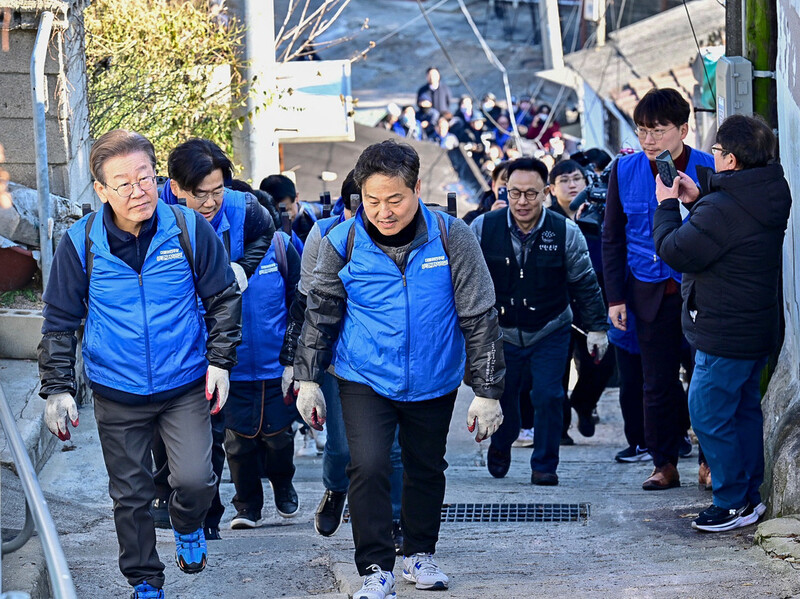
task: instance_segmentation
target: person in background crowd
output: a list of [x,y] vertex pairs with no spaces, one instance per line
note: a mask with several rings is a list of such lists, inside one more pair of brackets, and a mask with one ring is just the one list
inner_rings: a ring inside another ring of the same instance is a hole
[[285,210],[291,222],[291,228],[304,243],[317,218],[313,210],[304,203],[299,200],[299,195],[293,181],[284,175],[274,174],[263,179],[258,187],[272,196],[275,207],[279,210]]
[[326,417],[326,403],[320,387],[326,367],[332,362],[337,376],[350,454],[349,498],[356,564],[365,582],[353,599],[382,599],[395,596],[394,574],[395,550],[391,542],[392,520],[389,453],[398,425],[404,472],[402,505],[403,551],[403,577],[421,589],[446,589],[450,581],[434,560],[445,488],[445,449],[450,420],[468,356],[475,398],[468,411],[469,431],[477,430],[476,441],[490,437],[503,420],[498,400],[503,391],[504,364],[491,281],[474,236],[462,222],[440,212],[433,213],[420,201],[419,157],[412,147],[389,140],[365,148],[356,164],[354,178],[365,200],[354,218],[335,228],[322,241],[295,361],[295,378],[299,381],[298,408],[306,423],[319,427]]
[[713,157],[683,144],[689,128],[690,106],[677,90],[667,88],[648,91],[634,110],[634,119],[643,151],[621,157],[615,163],[610,175],[602,237],[603,269],[611,323],[620,330],[626,330],[628,309],[634,313],[643,369],[645,444],[653,458],[655,471],[642,484],[644,490],[663,490],[680,486],[680,479],[677,467],[681,442],[685,435],[687,420],[686,396],[679,377],[683,338],[680,324],[681,306],[680,285],[681,275],[662,260],[655,251],[652,234],[653,217],[657,206],[655,192],[656,156],[665,150],[669,151],[677,168],[695,178],[696,166],[713,167]]
[[[776,138],[771,128],[761,119],[734,114],[720,124],[713,149],[715,173],[707,167],[698,174],[700,188],[682,171],[669,189],[658,176],[654,182],[658,206],[654,218],[653,238],[658,255],[671,267],[684,274],[681,287],[684,303],[681,315],[683,329],[690,344],[696,349],[695,367],[689,389],[689,409],[693,426],[713,474],[713,504],[691,523],[695,529],[711,532],[730,530],[754,523],[767,511],[759,492],[764,473],[763,418],[761,407],[760,376],[769,356],[779,345],[781,304],[780,285],[782,248],[792,200],[782,167],[774,161]],[[679,202],[690,205],[690,217],[683,222]]]
[[[215,491],[216,476],[212,468],[212,432],[209,413],[219,413],[228,398],[229,370],[236,365],[236,347],[241,339],[241,296],[226,250],[207,221],[200,214],[179,206],[171,207],[157,199],[155,150],[141,134],[118,129],[98,137],[88,157],[95,192],[104,205],[102,211],[84,216],[63,237],[55,253],[48,287],[44,294],[43,337],[39,346],[40,395],[47,400],[44,416],[48,429],[62,440],[70,439],[69,423],[78,426],[75,367],[76,332],[86,317],[82,348],[86,375],[92,390],[96,422],[108,476],[119,548],[119,567],[133,589],[132,599],[164,599],[164,564],[159,560],[150,505],[155,495],[150,450],[154,432],[161,433],[172,468],[169,513],[174,532],[177,566],[190,575],[204,570],[208,557],[202,525]],[[201,315],[198,296],[205,312]]]
[[448,113],[452,111],[453,96],[447,84],[441,79],[441,75],[439,71],[436,67],[429,67],[426,72],[426,84],[419,89],[417,95],[417,105],[421,107],[431,107],[440,114]]
[[440,116],[437,120],[432,134],[427,137],[429,139],[437,144],[444,149],[449,150],[456,148],[459,142],[456,136],[450,132],[450,127],[449,120],[444,116]]
[[465,224],[470,224],[480,215],[493,210],[497,210],[507,206],[507,202],[498,198],[499,190],[506,186],[508,162],[501,162],[496,165],[491,174],[491,184],[490,189],[486,191],[480,199],[477,208],[467,213],[463,218]]
[[561,436],[563,391],[561,381],[567,359],[573,317],[570,300],[574,302],[589,332],[585,341],[588,353],[601,361],[607,347],[605,309],[583,236],[575,223],[542,206],[547,193],[547,169],[542,162],[533,158],[522,158],[508,164],[508,207],[479,216],[471,226],[477,237],[493,280],[507,366],[506,387],[501,400],[505,420],[493,438],[487,454],[487,466],[492,477],[503,478],[510,468],[512,444],[520,432],[519,391],[523,370],[529,370],[532,378],[531,400],[534,408],[534,447],[531,459],[531,483],[537,485],[558,485],[559,444]]

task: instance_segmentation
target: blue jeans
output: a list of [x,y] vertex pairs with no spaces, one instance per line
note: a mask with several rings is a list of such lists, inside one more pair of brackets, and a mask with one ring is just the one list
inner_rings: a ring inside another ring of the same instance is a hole
[[[334,376],[326,372],[321,387],[326,400],[327,416],[326,424],[327,432],[327,439],[323,456],[323,483],[326,489],[338,492],[347,492],[349,484],[346,468],[350,460],[350,455],[344,426],[338,382]],[[393,519],[399,521],[401,517],[401,504],[403,469],[398,438],[399,427],[395,435],[395,439],[390,451],[390,461],[392,468],[392,472],[390,476]]]
[[530,397],[534,410],[534,446],[531,458],[532,471],[555,473],[559,462],[559,451],[563,418],[562,403],[564,396],[562,380],[570,343],[570,326],[564,326],[529,347],[520,347],[507,342],[503,343],[506,367],[505,389],[500,401],[504,416],[504,420],[500,428],[491,438],[491,446],[505,453],[509,451],[520,430],[520,399],[518,393],[525,370],[530,371],[532,379],[532,389]]
[[725,509],[739,508],[749,502],[755,506],[762,501],[759,490],[764,478],[763,420],[761,409],[760,376],[767,359],[743,360],[719,357],[697,350],[695,358],[695,367],[689,390],[689,409],[692,425],[704,453],[712,474],[714,504]]

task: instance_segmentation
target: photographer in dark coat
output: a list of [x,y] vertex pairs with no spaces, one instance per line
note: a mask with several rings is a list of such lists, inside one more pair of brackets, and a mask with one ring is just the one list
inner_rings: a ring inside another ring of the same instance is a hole
[[[696,350],[696,364],[689,391],[689,408],[692,424],[713,473],[713,504],[693,521],[693,528],[713,532],[729,530],[755,523],[766,510],[759,493],[764,471],[760,376],[769,354],[777,348],[779,336],[781,252],[792,199],[780,165],[772,163],[776,140],[772,130],[760,119],[735,115],[722,122],[712,149],[717,173],[698,168],[700,190],[686,174],[680,173],[670,189],[656,176],[656,195],[659,205],[655,213],[653,237],[658,255],[672,268],[684,273],[681,292],[683,297],[682,324],[686,338]],[[690,218],[682,224],[679,201],[690,205]]]

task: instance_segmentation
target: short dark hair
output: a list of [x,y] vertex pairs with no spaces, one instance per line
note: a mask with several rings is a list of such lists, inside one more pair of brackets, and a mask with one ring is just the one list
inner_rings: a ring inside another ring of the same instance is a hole
[[501,161],[495,165],[491,173],[491,177],[492,181],[496,181],[500,176],[502,174],[506,172],[511,161]]
[[237,191],[253,193],[255,191],[250,184],[245,181],[238,179],[233,179],[229,185],[230,189]]
[[103,169],[105,162],[112,158],[139,152],[145,153],[150,161],[155,172],[156,164],[155,150],[151,142],[141,134],[123,129],[115,129],[104,134],[94,142],[89,157],[90,175],[97,181],[105,185],[105,179]]
[[224,181],[230,181],[233,169],[233,164],[220,147],[208,139],[192,138],[174,148],[168,157],[168,176],[173,180],[183,189],[193,192],[204,178],[216,170],[221,169]]
[[690,114],[690,105],[677,90],[670,88],[654,89],[647,92],[639,102],[634,110],[633,119],[636,125],[653,128],[659,125],[674,125],[678,127],[688,122]]
[[354,177],[354,168],[347,175],[342,183],[341,190],[341,195],[344,205],[347,210],[352,210],[351,205],[351,195],[360,195],[360,188],[356,185]]
[[724,152],[732,154],[736,157],[738,164],[744,169],[767,166],[774,158],[776,143],[776,138],[772,130],[766,122],[759,116],[732,115],[725,119],[719,127],[716,136],[716,142],[723,148]]
[[411,146],[405,143],[399,143],[391,139],[371,145],[360,154],[354,169],[354,181],[358,188],[363,189],[364,183],[370,176],[377,174],[393,177],[400,177],[409,189],[414,190],[419,179],[420,161],[418,154]]
[[509,180],[514,171],[523,171],[534,172],[539,174],[543,182],[548,182],[548,170],[546,165],[541,161],[535,158],[529,157],[523,157],[512,161],[509,163],[507,171],[507,177]]
[[553,184],[558,176],[571,173],[577,171],[585,176],[584,170],[579,163],[573,160],[563,160],[554,166],[549,175],[549,184]]
[[426,71],[426,75],[429,73],[434,70],[438,72],[440,72],[437,66],[429,66]]
[[275,225],[276,230],[281,227],[281,218],[277,209],[275,208],[272,197],[266,192],[259,189],[252,190],[253,195],[264,208],[268,211],[272,218]]
[[270,194],[276,204],[285,198],[290,198],[293,202],[297,196],[295,184],[286,176],[279,174],[275,174],[267,177],[262,180],[259,186],[260,189]]

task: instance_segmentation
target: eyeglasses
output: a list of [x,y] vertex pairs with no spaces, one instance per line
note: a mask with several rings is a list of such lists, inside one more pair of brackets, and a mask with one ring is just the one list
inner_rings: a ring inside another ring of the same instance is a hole
[[726,151],[720,146],[712,146],[710,149],[712,153],[713,154],[717,152],[719,152],[721,156],[723,156],[728,154],[730,153]]
[[572,183],[578,184],[584,181],[584,177],[581,175],[577,175],[572,177],[561,177],[556,179],[554,183],[568,185]]
[[138,186],[142,192],[152,189],[155,185],[156,181],[156,176],[141,177],[136,183],[125,183],[115,188],[113,188],[105,184],[104,185],[115,192],[123,199],[129,198],[133,193],[134,187]]
[[191,194],[194,198],[202,203],[206,201],[210,198],[216,201],[222,198],[224,194],[224,188],[220,188],[215,190],[209,191],[202,191]]
[[524,195],[525,199],[532,202],[536,199],[541,192],[541,190],[527,189],[529,190],[522,190],[514,188],[508,188],[508,197],[514,200],[518,200]]
[[648,133],[654,141],[660,141],[663,137],[667,131],[678,127],[672,126],[665,129],[649,129],[641,127],[637,127],[635,130],[638,139],[644,141],[647,137]]

